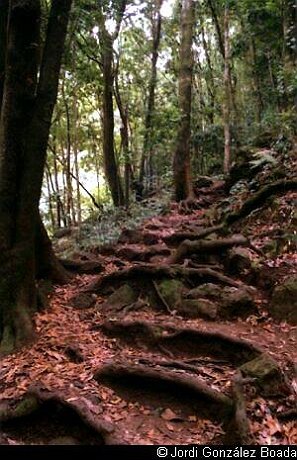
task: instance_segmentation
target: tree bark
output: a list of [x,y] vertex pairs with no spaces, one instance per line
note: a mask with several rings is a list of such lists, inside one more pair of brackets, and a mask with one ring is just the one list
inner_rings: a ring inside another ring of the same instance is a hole
[[229,174],[231,161],[231,131],[230,127],[231,109],[231,81],[230,58],[230,48],[229,25],[229,17],[230,13],[229,9],[228,0],[225,7],[224,22],[224,84],[225,98],[223,111],[224,125],[224,174],[227,175]]
[[74,95],[73,104],[74,125],[73,140],[74,163],[74,167],[76,179],[76,208],[77,224],[79,229],[81,228],[82,218],[81,202],[80,185],[80,178],[79,161],[78,156],[79,152],[77,131],[78,129],[78,118],[79,114],[78,107],[78,103],[76,95]]
[[67,141],[66,148],[65,168],[66,182],[67,187],[66,190],[66,204],[68,223],[69,226],[76,224],[76,219],[73,200],[73,191],[71,173],[71,133],[70,112],[68,102],[65,93],[64,82],[65,84],[65,79],[64,79],[62,87],[63,102],[64,102],[66,117],[66,131],[67,135],[66,137]]
[[7,30],[8,12],[9,0],[0,0],[0,114],[1,112],[2,101],[3,95],[4,82],[5,72],[5,64],[6,52]]
[[123,206],[125,201],[114,148],[114,119],[113,96],[114,77],[113,60],[113,44],[118,35],[126,6],[126,0],[120,0],[118,9],[115,13],[116,27],[115,31],[112,35],[107,30],[101,2],[99,2],[99,33],[103,79],[103,150],[105,174],[110,188],[113,202],[116,207]]
[[119,72],[119,60],[116,67],[115,76],[115,85],[114,89],[115,97],[120,115],[122,125],[120,129],[121,141],[121,147],[123,152],[124,160],[124,186],[125,205],[128,210],[130,199],[131,177],[131,173],[132,169],[129,148],[129,135],[128,108],[128,104],[124,105],[120,91],[118,78]]
[[153,128],[155,105],[155,93],[157,82],[157,66],[159,46],[160,44],[162,20],[161,11],[163,0],[155,0],[155,3],[152,7],[151,19],[152,37],[151,71],[151,75],[149,84],[148,99],[145,120],[145,129],[143,147],[143,151],[141,161],[139,177],[139,182],[143,189],[144,183],[145,171],[147,171],[150,183],[152,181],[153,169],[152,161],[153,151]]
[[113,57],[112,41],[109,35],[105,34],[103,49],[103,78],[104,82],[103,99],[103,147],[105,172],[110,188],[113,202],[116,207],[124,205],[124,196],[118,170],[114,147],[114,120],[113,97],[113,88],[114,80],[112,67]]
[[181,118],[177,136],[177,144],[174,159],[174,163],[173,167],[174,171],[175,197],[176,201],[180,201],[188,198],[192,193],[190,165],[190,148],[191,126],[191,109],[192,89],[193,67],[193,55],[192,50],[193,34],[193,30],[195,15],[195,6],[193,0],[183,0],[181,16],[181,34],[180,57],[179,84],[179,103]]
[[53,0],[52,3],[42,61],[38,80],[39,48],[39,29],[41,14],[39,0],[14,0],[10,5],[3,105],[1,114],[0,177],[0,252],[1,256],[0,291],[1,304],[0,309],[0,351],[8,352],[34,337],[31,315],[36,306],[35,278],[36,274],[36,250],[35,241],[39,215],[38,207],[41,191],[52,114],[57,94],[59,74],[71,3],[71,0]]

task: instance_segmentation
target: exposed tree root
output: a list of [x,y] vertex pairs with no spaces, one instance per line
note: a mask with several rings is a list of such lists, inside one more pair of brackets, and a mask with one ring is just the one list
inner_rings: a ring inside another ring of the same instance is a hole
[[138,279],[167,278],[189,279],[196,283],[200,284],[210,282],[222,284],[234,287],[242,287],[242,284],[209,268],[204,268],[198,269],[183,267],[179,265],[163,265],[157,266],[150,264],[137,264],[137,265],[114,272],[107,275],[92,283],[86,288],[86,292],[95,292],[99,290],[101,291],[107,287],[116,283],[120,283],[129,280]]
[[64,268],[71,272],[74,272],[80,274],[98,274],[102,272],[103,268],[102,264],[99,262],[95,260],[85,260],[87,261],[78,260],[60,259],[60,263],[62,264]]
[[99,369],[93,377],[100,383],[105,383],[109,386],[122,387],[126,387],[128,391],[133,391],[133,387],[137,387],[142,390],[143,395],[147,392],[153,392],[160,396],[163,393],[170,394],[176,397],[180,400],[190,401],[195,410],[199,409],[199,414],[204,413],[209,417],[221,420],[229,419],[233,408],[233,403],[231,399],[220,392],[211,388],[202,380],[188,376],[184,376],[177,373],[160,368],[157,370],[151,367],[137,364],[132,364],[127,362],[119,364],[108,364]]
[[[200,375],[204,375],[208,376],[210,374],[201,369],[201,364],[199,363],[199,359],[192,359],[183,361],[175,360],[168,360],[164,361],[160,360],[156,360],[152,361],[145,358],[141,358],[137,361],[141,364],[147,365],[148,364],[156,366],[159,366],[167,368],[179,369]],[[219,361],[221,365],[223,361]],[[209,365],[210,362],[211,361],[207,361]],[[205,360],[204,363],[205,365]]]
[[178,244],[185,240],[193,241],[202,239],[212,234],[224,229],[224,224],[216,226],[208,228],[207,228],[199,232],[177,232],[171,235],[167,236],[165,236],[162,238],[165,243],[169,245],[173,245]]
[[128,343],[131,342],[137,346],[148,346],[153,349],[157,349],[166,351],[169,350],[171,355],[183,355],[195,357],[204,356],[208,356],[226,360],[227,361],[239,365],[257,357],[264,352],[261,348],[243,339],[232,337],[217,331],[209,331],[187,328],[178,328],[171,324],[155,324],[143,321],[137,321],[123,320],[121,321],[106,321],[102,326],[102,330],[106,335],[115,336]]
[[[92,413],[83,400],[75,399],[68,400],[64,395],[58,392],[47,390],[41,387],[32,387],[21,400],[9,405],[4,405],[0,411],[0,421],[2,425],[3,431],[13,429],[14,425],[23,427],[26,417],[38,416],[43,410],[50,417],[52,412],[58,411],[58,415],[64,409],[74,421],[75,417],[80,423],[82,427],[82,435],[89,436],[92,443],[101,444],[107,444],[118,443],[115,435],[113,434],[114,428],[111,423],[99,419]],[[81,443],[87,443],[89,440],[81,438]],[[67,427],[71,432],[71,427]],[[60,435],[59,431],[56,435]]]
[[249,215],[253,211],[263,205],[267,199],[274,195],[278,193],[285,193],[289,191],[297,190],[297,179],[293,180],[281,180],[265,186],[247,200],[238,211],[233,213],[226,216],[225,221],[225,225],[228,226]]
[[170,307],[161,293],[159,288],[158,287],[157,283],[153,280],[152,279],[152,283],[154,287],[156,293],[158,297],[158,298],[164,306],[169,314],[171,314],[173,313]]
[[122,247],[115,252],[116,256],[122,259],[133,261],[145,262],[149,261],[152,257],[157,256],[170,256],[170,249],[165,246],[158,245],[154,245],[148,247],[144,249],[137,249],[128,246]]
[[250,241],[242,236],[236,236],[228,239],[224,239],[205,241],[191,241],[187,240],[183,241],[172,256],[169,261],[170,263],[174,264],[182,262],[187,255],[194,254],[203,254],[220,253],[235,246],[248,246]]

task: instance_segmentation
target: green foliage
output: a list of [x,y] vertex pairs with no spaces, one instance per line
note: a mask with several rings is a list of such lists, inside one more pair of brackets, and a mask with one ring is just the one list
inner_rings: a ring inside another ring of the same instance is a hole
[[[231,116],[232,132],[232,160],[236,159],[241,146],[253,146],[261,134],[268,133],[265,148],[273,147],[276,152],[289,152],[296,134],[297,119],[296,112],[297,90],[296,57],[297,53],[295,0],[246,0],[238,1],[232,0],[227,2],[230,8],[231,69],[234,100]],[[74,5],[66,50],[58,100],[51,134],[48,165],[53,177],[55,163],[52,148],[56,151],[56,166],[59,177],[59,190],[51,190],[51,202],[55,205],[58,193],[65,202],[66,189],[61,178],[65,176],[67,143],[70,135],[71,153],[71,172],[74,173],[73,145],[76,138],[79,150],[79,167],[84,178],[91,174],[100,178],[99,190],[84,180],[84,185],[96,198],[99,203],[109,203],[110,195],[103,181],[104,171],[102,127],[102,98],[103,84],[101,48],[99,29],[101,4],[106,26],[112,28],[120,12],[121,2],[114,0],[89,1],[79,0]],[[194,71],[192,101],[192,158],[194,174],[218,174],[222,172],[224,146],[224,131],[223,108],[224,101],[223,60],[218,43],[217,29],[208,1],[195,2],[197,18],[194,41]],[[114,69],[122,102],[128,116],[129,132],[129,159],[135,179],[138,175],[144,137],[148,89],[151,73],[152,36],[151,21],[153,2],[128,1],[118,40],[114,43]],[[163,18],[159,53],[155,105],[149,144],[152,149],[154,174],[167,188],[172,182],[172,162],[177,129],[179,125],[178,92],[180,2],[175,0],[170,15]],[[127,157],[123,153],[121,133],[121,120],[115,102],[115,147],[122,181]],[[225,0],[213,1],[222,38],[224,37],[224,16]],[[94,206],[90,199],[82,191],[83,216],[94,214]],[[252,160],[251,166],[258,167],[262,161],[273,163],[273,159],[263,156]],[[65,101],[68,105],[70,120],[70,133],[67,132]],[[48,15],[48,1],[43,0],[43,17]],[[77,100],[77,121],[74,112],[74,100]]]

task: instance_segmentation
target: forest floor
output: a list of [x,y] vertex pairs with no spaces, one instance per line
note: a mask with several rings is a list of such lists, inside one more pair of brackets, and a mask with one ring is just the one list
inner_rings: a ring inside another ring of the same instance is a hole
[[[297,444],[296,400],[297,390],[297,328],[286,321],[275,319],[270,311],[272,293],[276,285],[281,285],[297,274],[296,241],[287,235],[294,235],[296,192],[289,191],[278,195],[222,233],[219,228],[202,238],[205,229],[217,224],[227,199],[222,181],[213,181],[208,184],[197,184],[195,200],[179,206],[172,204],[170,212],[144,221],[137,230],[124,229],[117,244],[82,254],[80,264],[89,263],[88,270],[101,273],[75,275],[68,285],[56,287],[50,298],[50,308],[35,314],[37,338],[33,345],[2,359],[0,373],[0,414],[2,421],[1,444],[219,444],[223,443],[282,444]],[[244,191],[232,204],[235,210],[247,199]],[[194,241],[197,246],[181,245],[185,239]],[[212,247],[214,240],[221,243]]]

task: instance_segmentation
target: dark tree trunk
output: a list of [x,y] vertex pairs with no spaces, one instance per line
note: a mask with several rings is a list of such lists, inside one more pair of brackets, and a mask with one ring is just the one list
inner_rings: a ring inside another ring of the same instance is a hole
[[0,114],[1,112],[2,101],[3,95],[4,82],[5,72],[5,61],[6,52],[7,30],[8,12],[8,8],[9,0],[0,0]]
[[38,214],[36,237],[36,279],[48,279],[55,283],[62,284],[66,283],[70,280],[70,276],[63,266],[59,261],[55,255],[52,246],[52,244],[49,238],[46,230],[39,215]]
[[224,40],[217,12],[215,5],[217,3],[213,1],[215,0],[207,0],[208,2],[209,9],[210,9],[214,24],[216,32],[219,49],[221,54],[224,59],[225,56],[225,51]]
[[124,196],[114,149],[114,120],[113,97],[113,87],[114,83],[113,66],[113,45],[112,38],[106,30],[103,35],[102,55],[103,65],[103,79],[104,83],[103,98],[103,148],[105,172],[110,189],[114,205],[118,207],[124,205]]
[[193,36],[194,14],[195,8],[193,0],[183,0],[183,5],[181,15],[181,34],[180,57],[179,84],[179,103],[181,118],[177,138],[177,145],[174,158],[174,170],[175,198],[177,202],[188,198],[192,192],[190,166],[190,148],[191,126],[191,110],[192,88],[193,66],[193,59],[192,48]]
[[231,79],[230,56],[230,35],[229,24],[230,12],[228,2],[226,2],[224,17],[224,83],[225,97],[223,109],[224,133],[224,174],[227,175],[229,174],[231,162],[231,128],[230,124],[231,118],[231,94],[232,88]]
[[[34,225],[31,233],[26,232],[32,212],[25,216],[22,207],[23,194],[29,191],[24,190],[23,173],[26,167],[27,157],[24,142],[25,131],[28,127],[30,108],[33,101],[37,71],[37,48],[32,45],[39,42],[39,32],[40,8],[39,1],[23,1],[18,0],[10,4],[9,28],[6,58],[5,78],[1,116],[0,175],[0,251],[1,255],[0,282],[0,293],[1,303],[0,324],[1,350],[8,351],[25,340],[33,338],[33,329],[30,313],[30,309],[35,306],[34,277],[35,269]],[[35,213],[33,213],[33,223],[35,218]]]
[[153,8],[151,22],[152,26],[152,39],[151,70],[151,75],[149,84],[148,99],[145,120],[145,128],[143,150],[141,161],[139,177],[139,184],[143,189],[144,183],[143,185],[146,170],[151,183],[152,179],[153,171],[153,129],[155,105],[155,93],[157,82],[157,66],[158,56],[161,34],[162,18],[160,10],[162,6],[163,0],[155,0],[155,5],[151,7]]
[[39,25],[41,14],[39,0],[14,0],[10,5],[3,105],[1,116],[0,175],[0,252],[1,256],[0,291],[1,304],[0,317],[0,329],[1,351],[7,352],[31,339],[34,335],[31,314],[36,305],[35,279],[36,275],[36,232],[39,216],[38,206],[40,197],[52,113],[56,99],[62,54],[71,4],[71,0],[53,0],[51,10],[41,66],[37,83],[39,56]]

